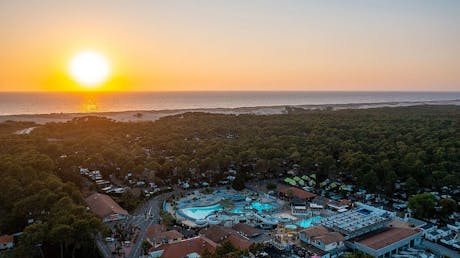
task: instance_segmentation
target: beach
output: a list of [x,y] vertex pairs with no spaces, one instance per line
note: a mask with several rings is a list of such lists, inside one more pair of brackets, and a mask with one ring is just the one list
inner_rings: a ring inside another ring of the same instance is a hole
[[114,112],[91,112],[69,113],[33,114],[6,115],[0,116],[0,122],[11,121],[15,121],[34,122],[38,124],[45,124],[51,122],[65,122],[77,117],[92,116],[97,116],[104,117],[121,122],[131,122],[154,121],[166,116],[176,115],[191,112],[240,115],[244,114],[267,115],[284,114],[288,112],[288,107],[307,110],[323,110],[328,109],[332,110],[353,109],[366,109],[371,108],[394,107],[414,106],[425,105],[460,105],[460,100],[444,100],[442,101],[420,101],[372,103],[333,104],[311,105],[291,105],[269,106],[246,107],[230,108],[206,108],[188,109],[154,110],[138,110]]

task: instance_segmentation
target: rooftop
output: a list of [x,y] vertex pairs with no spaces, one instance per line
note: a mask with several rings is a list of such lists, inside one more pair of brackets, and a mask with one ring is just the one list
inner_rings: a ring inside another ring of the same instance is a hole
[[252,243],[248,240],[240,236],[235,234],[232,234],[228,237],[228,241],[236,248],[240,250],[245,250],[249,248],[250,247]]
[[315,226],[304,229],[300,232],[303,233],[307,236],[313,240],[319,240],[325,244],[327,244],[344,241],[344,238],[340,233],[336,232],[329,232],[328,229],[322,226]]
[[374,232],[364,235],[354,241],[375,250],[378,250],[392,244],[402,240],[416,234],[421,231],[407,228],[388,227],[380,231]]
[[205,237],[197,237],[189,239],[183,240],[179,242],[171,244],[165,244],[158,247],[150,250],[151,252],[156,251],[163,250],[161,257],[176,258],[180,258],[185,257],[189,254],[194,253],[203,254],[206,250],[211,253],[212,253],[216,250],[217,244],[211,240]]
[[101,218],[104,218],[112,214],[114,214],[129,215],[127,211],[120,207],[110,196],[103,194],[98,193],[94,193],[85,199],[85,200],[91,211]]
[[173,240],[175,240],[183,238],[183,235],[179,232],[175,230],[168,230],[170,231],[159,232],[156,234],[155,234],[148,238],[154,242],[156,242],[166,240],[168,241]]
[[233,228],[237,231],[241,232],[247,236],[250,237],[256,236],[261,234],[262,233],[260,230],[248,225],[248,224],[243,223],[239,223],[233,226]]
[[152,238],[156,235],[167,230],[165,226],[161,224],[153,224],[147,228],[146,237],[148,238]]
[[302,230],[301,232],[305,233],[307,236],[312,237],[319,236],[321,235],[329,232],[325,227],[321,226],[313,226]]
[[200,234],[213,241],[219,244],[225,241],[229,241],[233,244],[232,245],[239,249],[248,249],[251,244],[251,243],[248,239],[241,236],[233,229],[224,227],[219,225],[213,225],[208,228],[200,231]]
[[345,240],[343,236],[340,233],[336,232],[329,232],[327,233],[313,238],[316,240],[319,240],[325,244],[340,242]]
[[364,231],[372,227],[383,226],[391,220],[391,219],[382,217],[375,215],[366,214],[358,211],[353,210],[337,214],[328,218],[321,220],[321,225],[334,230],[345,235],[349,235],[357,233],[360,231]]
[[231,230],[222,226],[218,225],[213,225],[209,227],[210,228],[200,230],[200,235],[202,235],[217,243],[219,243],[227,239],[227,237],[231,234]]
[[279,190],[279,192],[285,195],[286,195],[290,192],[291,192],[293,196],[299,198],[304,199],[308,199],[316,197],[317,195],[313,193],[305,191],[301,189],[294,187],[291,187],[287,188]]
[[12,235],[4,235],[0,236],[0,244],[5,244],[10,243],[14,241],[14,236]]

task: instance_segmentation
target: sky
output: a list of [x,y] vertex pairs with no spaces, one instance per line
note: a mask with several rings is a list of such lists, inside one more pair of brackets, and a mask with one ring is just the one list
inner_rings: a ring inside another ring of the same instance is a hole
[[98,51],[110,61],[111,76],[98,90],[143,91],[293,90],[434,91],[460,91],[460,1],[390,0],[343,0],[329,1],[285,0],[281,1],[263,0],[202,1],[150,0],[124,1],[112,0],[88,1],[17,0],[13,1],[0,1],[0,91],[77,91],[83,89],[68,73],[69,62],[76,53],[85,50]]

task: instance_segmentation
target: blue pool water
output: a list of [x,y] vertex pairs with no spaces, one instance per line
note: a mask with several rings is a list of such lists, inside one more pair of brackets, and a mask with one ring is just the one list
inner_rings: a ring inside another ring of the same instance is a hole
[[216,211],[222,210],[223,209],[220,203],[215,205],[202,207],[197,207],[185,208],[181,210],[184,215],[195,220],[202,219],[206,218],[206,217]]
[[311,227],[313,222],[316,222],[321,220],[323,218],[320,216],[314,216],[316,217],[312,217],[308,219],[297,221],[296,224],[303,228],[306,228]]
[[231,212],[234,213],[239,213],[240,214],[245,213],[244,210],[245,209],[239,208],[234,208],[236,209],[232,209]]
[[[260,212],[270,210],[275,208],[276,207],[272,205],[267,203],[253,202],[248,206],[252,209],[256,209],[255,210],[260,213]],[[232,209],[231,212],[236,213],[246,213],[243,207],[239,207]]]
[[270,210],[276,208],[272,205],[267,203],[253,202],[252,202],[250,206],[251,208],[255,209],[259,212],[266,210]]
[[285,225],[286,230],[287,229],[294,230],[298,227],[297,226],[292,224],[287,224],[289,225]]

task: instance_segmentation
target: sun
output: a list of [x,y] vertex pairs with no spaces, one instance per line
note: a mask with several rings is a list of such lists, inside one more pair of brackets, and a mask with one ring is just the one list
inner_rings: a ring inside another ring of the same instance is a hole
[[96,88],[106,81],[109,76],[110,72],[110,68],[109,63],[106,57],[98,52],[92,51],[83,51],[76,54],[71,60],[69,66],[69,70],[70,74],[82,87],[89,88]]

